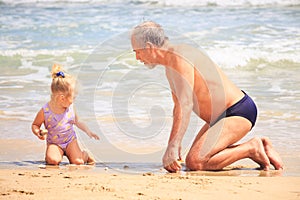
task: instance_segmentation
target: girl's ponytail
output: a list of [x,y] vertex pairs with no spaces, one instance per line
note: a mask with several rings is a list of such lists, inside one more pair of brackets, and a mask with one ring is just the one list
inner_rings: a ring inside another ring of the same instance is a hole
[[76,86],[76,80],[70,75],[65,72],[62,66],[58,64],[54,64],[52,67],[51,74],[52,79],[51,88],[52,95],[59,93],[65,94],[68,96],[73,95],[71,94],[77,91]]
[[[63,68],[62,66],[58,64],[54,64],[52,67],[51,73],[52,77],[52,79],[54,79],[60,77],[61,75],[61,74],[65,75],[63,74],[65,73]],[[59,73],[60,72],[61,72],[63,73]],[[62,77],[64,78],[66,77]]]

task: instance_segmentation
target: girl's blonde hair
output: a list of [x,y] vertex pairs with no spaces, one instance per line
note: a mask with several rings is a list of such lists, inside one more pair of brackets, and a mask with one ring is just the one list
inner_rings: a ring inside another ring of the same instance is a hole
[[58,64],[54,64],[52,67],[51,75],[52,75],[51,91],[52,95],[54,94],[61,93],[67,95],[65,96],[70,96],[75,92],[77,91],[76,86],[76,79],[72,76],[66,73],[62,66]]

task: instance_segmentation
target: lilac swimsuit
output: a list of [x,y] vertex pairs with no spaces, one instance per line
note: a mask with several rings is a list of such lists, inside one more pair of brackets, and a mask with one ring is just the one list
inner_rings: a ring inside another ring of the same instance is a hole
[[75,116],[73,108],[73,105],[69,106],[64,113],[60,114],[56,114],[52,112],[48,104],[48,103],[43,106],[43,107],[45,122],[45,126],[48,131],[47,139],[47,143],[50,144],[55,144],[62,148],[65,151],[69,143],[70,143],[75,139],[77,138],[75,132],[73,128],[73,124],[75,123]]

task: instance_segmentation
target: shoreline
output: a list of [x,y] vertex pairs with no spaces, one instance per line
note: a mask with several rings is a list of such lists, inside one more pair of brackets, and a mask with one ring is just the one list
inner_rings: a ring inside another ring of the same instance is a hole
[[[0,170],[23,170],[34,171],[38,170],[51,171],[55,170],[60,171],[69,172],[76,171],[85,173],[85,172],[98,174],[96,173],[117,174],[126,174],[131,175],[148,174],[159,175],[174,174],[168,172],[164,169],[160,163],[141,163],[119,162],[101,163],[97,163],[94,165],[86,165],[88,164],[81,165],[69,164],[66,158],[60,165],[56,166],[50,165],[46,165],[44,161],[30,162],[31,161],[17,162],[12,162],[9,166],[9,162],[0,162]],[[287,176],[284,174],[284,170],[279,170],[271,169],[267,171],[259,169],[253,165],[241,165],[233,164],[224,168],[225,169],[214,171],[189,171],[182,162],[182,168],[178,173],[173,173],[182,176],[203,176],[238,177],[299,177],[297,176]]]
[[89,170],[80,170],[76,169],[72,170],[52,169],[0,169],[0,194],[3,199],[57,199],[59,194],[59,199],[82,199],[83,197],[87,199],[185,199],[197,199],[204,198],[209,200],[218,198],[227,199],[243,198],[245,200],[256,198],[269,200],[271,196],[273,199],[300,199],[300,191],[298,187],[300,184],[300,177],[252,177],[230,176],[211,176],[195,174],[157,174],[151,173],[129,174],[122,173],[96,172]]

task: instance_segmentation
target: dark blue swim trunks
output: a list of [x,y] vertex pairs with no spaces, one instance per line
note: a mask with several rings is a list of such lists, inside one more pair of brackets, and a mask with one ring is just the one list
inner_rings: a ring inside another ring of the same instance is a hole
[[231,106],[218,117],[217,120],[210,124],[211,127],[217,123],[217,122],[223,118],[227,117],[236,116],[240,116],[245,118],[249,120],[252,124],[252,129],[255,124],[257,116],[257,108],[253,100],[243,91],[242,91],[245,95],[242,99],[233,105]]

